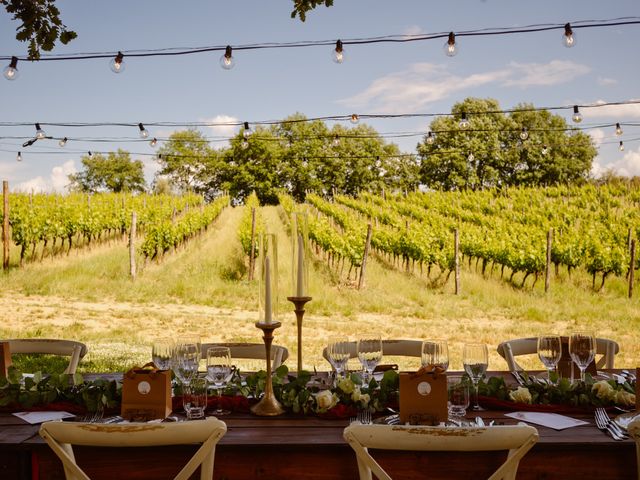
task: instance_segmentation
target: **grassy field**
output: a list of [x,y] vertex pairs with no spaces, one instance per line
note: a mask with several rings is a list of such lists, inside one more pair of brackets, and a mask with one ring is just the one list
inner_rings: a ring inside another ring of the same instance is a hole
[[[90,352],[81,364],[81,371],[121,370],[147,362],[150,356],[150,344],[155,337],[199,332],[204,341],[229,341],[260,342],[260,331],[253,326],[257,318],[257,284],[246,282],[246,269],[236,234],[242,210],[228,208],[205,234],[158,262],[147,263],[133,283],[128,277],[128,253],[124,240],[76,251],[2,274],[0,338],[25,337],[74,338],[87,343]],[[610,278],[602,292],[592,292],[590,276],[579,272],[552,278],[551,292],[545,294],[539,281],[535,290],[519,288],[500,279],[498,274],[484,277],[464,263],[461,295],[453,295],[453,276],[446,285],[432,286],[429,278],[400,272],[373,258],[368,265],[365,290],[357,291],[346,275],[337,279],[320,258],[315,258],[310,277],[310,293],[314,298],[308,305],[304,324],[303,355],[305,368],[328,368],[320,353],[330,335],[347,335],[355,339],[360,332],[378,331],[385,338],[448,338],[452,368],[461,369],[462,345],[467,342],[486,342],[490,349],[490,369],[506,369],[506,364],[494,350],[501,340],[552,332],[567,334],[576,330],[590,330],[598,336],[615,339],[621,348],[616,364],[630,367],[640,363],[640,299],[627,299],[625,279]],[[277,207],[266,207],[263,212],[269,230],[279,235],[280,276],[279,317],[284,326],[275,332],[275,343],[286,346],[290,352],[289,365],[295,367],[297,351],[295,317],[286,296],[290,294],[290,245]],[[385,359],[413,369],[418,362],[405,359]],[[534,357],[524,364],[541,369]],[[38,368],[34,363],[25,363],[25,369]],[[254,369],[257,364],[239,364]]]

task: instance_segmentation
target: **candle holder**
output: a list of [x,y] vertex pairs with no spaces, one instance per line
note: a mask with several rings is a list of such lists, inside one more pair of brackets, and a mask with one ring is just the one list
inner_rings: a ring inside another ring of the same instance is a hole
[[265,345],[267,374],[264,394],[261,400],[250,409],[252,413],[259,416],[276,416],[284,413],[284,409],[280,403],[276,398],[273,391],[272,376],[271,346],[273,339],[273,331],[281,326],[281,322],[272,322],[268,323],[260,322],[256,322],[255,326],[263,331],[263,340]]
[[296,316],[297,326],[297,368],[298,374],[302,369],[302,327],[303,319],[305,311],[304,307],[306,303],[313,299],[309,296],[291,296],[286,299],[294,304],[294,311]]

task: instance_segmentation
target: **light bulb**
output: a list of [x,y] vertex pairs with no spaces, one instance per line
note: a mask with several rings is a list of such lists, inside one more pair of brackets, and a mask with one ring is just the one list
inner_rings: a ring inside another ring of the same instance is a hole
[[228,70],[232,69],[235,65],[235,60],[232,54],[232,46],[227,45],[225,49],[225,53],[220,57],[220,64],[223,69]]
[[45,132],[42,130],[39,123],[37,123],[35,124],[36,132],[36,138],[39,139],[44,139],[46,136]]
[[426,137],[426,143],[430,145],[434,144],[435,138],[434,134],[430,131],[429,131]]
[[244,138],[241,143],[241,147],[243,150],[248,148],[249,147],[249,143],[247,139],[245,138]]
[[455,40],[455,34],[451,31],[448,36],[448,41],[444,44],[443,48],[446,55],[450,57],[457,55],[459,48]]
[[340,144],[340,139],[338,135],[336,134],[332,142],[332,144],[334,147],[338,147]]
[[154,137],[149,143],[151,147],[155,147],[157,144],[157,139]]
[[467,129],[470,125],[470,123],[465,112],[462,112],[461,114],[461,118],[459,122],[459,127],[462,129]]
[[138,126],[139,130],[139,134],[141,138],[145,139],[149,136],[149,132],[147,131],[142,123],[139,123]]
[[4,77],[8,80],[14,80],[19,77],[19,72],[17,68],[18,57],[12,56],[10,64],[6,67],[4,68],[3,73]]
[[22,160],[21,152],[19,151],[17,155],[16,160],[19,162],[23,161]]
[[243,127],[244,127],[243,132],[243,136],[245,139],[248,138],[251,133],[251,128],[250,130],[249,122],[244,122]]
[[543,145],[541,152],[542,155],[546,155],[548,152],[548,147],[547,145]]
[[625,148],[624,145],[623,141],[620,141],[619,144],[619,151],[623,152]]
[[467,158],[468,162],[473,162],[475,159],[474,155],[472,154],[474,153],[469,153]]
[[332,57],[332,60],[336,63],[340,64],[343,63],[345,57],[344,54],[343,45],[341,40],[337,40],[335,48],[331,53]]
[[577,105],[576,104],[573,108],[573,114],[572,118],[573,122],[578,123],[580,123],[581,122],[583,117],[582,116]]
[[359,115],[355,113],[353,113],[350,118],[351,123],[353,124],[357,124],[359,121]]
[[621,127],[620,123],[616,123],[615,132],[616,136],[621,136],[623,133],[623,131]]
[[563,43],[565,47],[569,48],[573,47],[576,43],[575,37],[573,36],[573,32],[571,27],[569,23],[567,23],[564,27]]
[[520,134],[520,139],[523,140],[523,141],[528,139],[529,135],[526,127],[523,127]]
[[88,157],[92,157],[92,155],[93,155],[91,151],[88,151]]
[[118,53],[110,62],[110,69],[115,73],[120,73],[124,71],[125,69],[125,65],[123,61],[124,55],[119,50]]
[[67,137],[65,137],[58,142],[60,147],[65,147],[66,144],[68,140]]

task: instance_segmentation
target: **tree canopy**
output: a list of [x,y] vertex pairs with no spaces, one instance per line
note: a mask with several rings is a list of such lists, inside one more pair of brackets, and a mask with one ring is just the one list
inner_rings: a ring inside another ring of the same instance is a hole
[[131,161],[129,153],[119,149],[117,153],[110,152],[106,157],[100,154],[83,156],[81,160],[83,167],[81,172],[69,175],[70,186],[72,190],[90,193],[105,191],[118,192],[143,192],[146,186],[143,169],[143,164],[141,160]]

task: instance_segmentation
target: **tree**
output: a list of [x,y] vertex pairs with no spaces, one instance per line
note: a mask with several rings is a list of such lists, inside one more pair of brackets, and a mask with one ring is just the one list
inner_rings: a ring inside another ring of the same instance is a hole
[[119,149],[117,153],[110,152],[106,157],[100,154],[95,154],[91,156],[83,156],[81,160],[84,168],[80,173],[69,175],[70,189],[78,191],[92,193],[103,191],[120,192],[143,192],[146,186],[144,177],[143,164],[140,160],[132,161],[128,152]]
[[[417,148],[421,161],[420,173],[422,181],[429,187],[447,190],[478,189],[514,185],[549,185],[587,180],[596,151],[590,137],[575,129],[568,128],[564,119],[545,110],[537,111],[529,104],[518,105],[510,115],[503,114],[497,101],[493,99],[468,98],[452,107],[452,116],[436,118],[430,125],[432,137],[425,136]],[[462,129],[459,124],[464,114],[470,125]]]
[[323,4],[327,7],[333,6],[333,0],[293,0],[294,5],[294,9],[291,14],[291,18],[298,16],[303,23],[306,19],[306,13],[311,10],[316,8],[318,6]]

